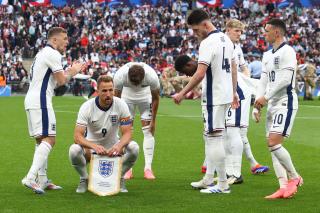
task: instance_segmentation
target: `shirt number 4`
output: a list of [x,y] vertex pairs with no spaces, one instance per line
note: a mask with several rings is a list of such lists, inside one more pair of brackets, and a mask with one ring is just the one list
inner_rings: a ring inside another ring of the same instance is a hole
[[230,71],[230,66],[228,58],[226,58],[224,57],[225,53],[225,47],[223,47],[223,53],[222,66],[222,70],[226,70],[227,73],[231,72]]

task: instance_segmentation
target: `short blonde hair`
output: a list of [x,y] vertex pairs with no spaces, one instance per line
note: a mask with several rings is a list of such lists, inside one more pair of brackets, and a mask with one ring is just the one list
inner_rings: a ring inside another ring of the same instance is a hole
[[58,34],[63,33],[67,34],[67,30],[61,27],[53,27],[49,29],[48,34],[48,39],[50,39],[54,36]]
[[227,22],[226,27],[226,29],[235,28],[241,28],[239,29],[244,30],[245,26],[245,24],[244,24],[240,21],[236,19],[231,19]]

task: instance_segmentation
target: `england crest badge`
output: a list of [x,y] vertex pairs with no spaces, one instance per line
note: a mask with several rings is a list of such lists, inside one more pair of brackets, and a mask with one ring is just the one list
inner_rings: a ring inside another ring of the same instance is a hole
[[113,161],[101,160],[99,160],[99,174],[104,177],[108,177],[112,175],[113,171],[114,163]]
[[278,56],[274,58],[274,65],[275,69],[279,69],[280,56]]
[[116,115],[111,115],[111,120],[112,126],[115,126],[116,125],[118,120],[118,116]]

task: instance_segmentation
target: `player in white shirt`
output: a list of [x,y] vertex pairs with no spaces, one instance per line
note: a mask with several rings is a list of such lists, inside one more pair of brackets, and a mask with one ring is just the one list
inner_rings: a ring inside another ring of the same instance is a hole
[[[124,183],[123,175],[135,164],[139,151],[139,147],[137,143],[131,140],[132,135],[131,130],[131,122],[130,113],[127,105],[124,101],[117,97],[114,97],[114,90],[112,77],[103,75],[98,78],[98,97],[86,101],[80,108],[74,132],[74,144],[70,146],[69,153],[69,157],[72,165],[80,176],[80,182],[76,191],[78,193],[83,193],[87,191],[88,184],[87,161],[90,161],[91,155],[93,151],[100,155],[108,155],[109,157],[123,155],[123,160],[121,186],[121,192],[127,192]],[[118,136],[118,131],[120,128],[121,136],[119,140]]]
[[[141,62],[129,62],[123,66],[116,72],[114,77],[115,91],[115,96],[120,97],[127,103],[130,111],[132,120],[134,120],[136,107],[139,110],[141,118],[142,130],[144,137],[143,144],[143,148],[145,160],[144,174],[144,178],[151,180],[156,179],[152,170],[152,164],[154,152],[155,140],[154,135],[156,122],[156,118],[159,102],[160,85],[158,77],[155,70],[145,63]],[[125,179],[129,179],[133,178],[133,173],[131,168],[125,176]]]
[[[258,163],[253,156],[249,142],[247,137],[247,133],[249,124],[249,112],[251,101],[251,96],[255,90],[252,84],[253,79],[246,78],[245,76],[250,76],[250,73],[244,58],[242,50],[239,43],[240,37],[245,26],[238,19],[230,19],[226,25],[226,33],[235,45],[234,54],[235,61],[237,65],[238,74],[237,77],[238,81],[237,90],[240,100],[240,107],[236,109],[229,108],[226,117],[226,126],[228,127],[227,136],[226,151],[227,155],[226,160],[226,168],[228,177],[228,184],[238,184],[244,182],[241,175],[242,153],[244,152],[251,165],[251,173],[256,174],[267,172],[270,169],[266,166],[263,166]],[[202,172],[205,173],[206,169],[206,160],[202,167]]]
[[293,48],[286,44],[284,38],[286,30],[286,25],[281,19],[272,19],[266,23],[264,36],[266,40],[274,47],[263,55],[263,68],[261,77],[255,102],[255,108],[253,112],[254,119],[259,123],[260,117],[260,109],[268,104],[266,118],[267,116],[266,135],[269,148],[271,153],[274,169],[280,185],[280,189],[265,198],[269,199],[288,198],[293,196],[297,191],[297,187],[303,183],[303,179],[297,172],[293,164],[289,153],[282,145],[284,137],[289,137],[294,121],[295,116],[298,108],[298,99],[294,88],[295,84],[296,73],[297,65],[296,54]]
[[244,152],[251,165],[251,170],[252,174],[263,173],[269,170],[269,168],[265,166],[260,166],[253,156],[249,142],[247,137],[247,133],[249,124],[249,117],[251,100],[251,96],[255,91],[255,86],[250,82],[255,80],[250,78],[250,72],[244,59],[243,53],[239,43],[241,35],[244,29],[245,25],[237,19],[231,19],[226,24],[226,33],[235,45],[234,56],[237,67],[238,74],[237,77],[238,81],[237,90],[240,100],[240,106],[236,109],[229,108],[226,116],[227,136],[226,151],[227,155],[226,160],[226,167],[227,175],[229,176],[228,181],[229,184],[239,184],[243,182],[243,179],[241,174],[242,154]]
[[[216,29],[211,22],[208,14],[202,10],[198,9],[193,11],[188,18],[188,24],[192,29],[194,33],[201,41],[199,49],[199,56],[197,70],[187,85],[177,94],[173,98],[176,104],[180,104],[186,94],[202,81],[202,109],[204,120],[204,128],[205,150],[207,162],[207,170],[203,179],[198,182],[192,182],[191,186],[195,188],[199,188],[201,193],[231,193],[227,180],[225,166],[224,132],[225,128],[225,114],[229,105],[232,103],[234,107],[238,107],[238,97],[236,92],[237,78],[237,74],[234,61],[232,61],[234,48],[231,40],[223,33]],[[214,171],[216,171],[218,176],[218,184],[212,187]]]
[[66,84],[71,78],[73,76],[85,68],[85,63],[74,62],[71,67],[65,72],[62,66],[62,55],[66,50],[68,43],[67,31],[65,29],[58,27],[52,27],[48,33],[48,45],[38,52],[31,67],[30,74],[30,85],[24,103],[27,116],[29,132],[30,136],[36,139],[36,147],[31,167],[26,177],[22,179],[22,184],[31,189],[36,193],[41,194],[45,193],[43,189],[61,189],[61,187],[55,185],[48,180],[46,172],[47,168],[47,160],[50,152],[55,143],[56,129],[56,120],[52,105],[52,97],[54,94],[54,89],[58,86]]
[[[235,110],[229,107],[226,114],[226,124],[227,128],[226,135],[226,143],[225,145],[231,145],[231,147],[232,148],[238,148],[237,150],[240,156],[236,156],[235,151],[231,150],[228,146],[225,146],[227,157],[231,157],[231,162],[226,161],[226,170],[228,178],[228,184],[238,184],[243,182],[241,175],[241,166],[242,144],[244,145],[246,141],[242,138],[247,136],[240,133],[241,130],[247,128],[249,124],[249,113],[251,98],[251,94],[253,94],[257,87],[257,80],[245,76],[240,72],[238,72],[237,81],[238,79],[238,85],[243,85],[237,87],[237,91],[241,100],[240,103],[240,107]],[[197,67],[197,62],[193,60],[187,55],[182,55],[176,58],[175,65],[175,69],[189,76],[193,76],[196,71]],[[250,171],[254,172],[259,170],[260,173],[265,172],[269,169],[268,167],[259,165],[259,168],[255,167]],[[206,159],[204,162],[204,166],[202,166],[202,173],[206,173]],[[247,103],[245,98],[250,99]],[[232,146],[231,143],[231,142],[233,142]]]

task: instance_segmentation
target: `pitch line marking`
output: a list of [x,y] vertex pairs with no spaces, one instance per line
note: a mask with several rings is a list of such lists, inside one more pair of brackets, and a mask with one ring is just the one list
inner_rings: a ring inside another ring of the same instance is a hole
[[[185,118],[202,118],[202,116],[185,115],[169,115],[159,114],[156,116],[163,117],[168,117]],[[320,118],[320,117],[307,117],[301,116],[303,117],[298,116],[295,118],[299,119],[314,120],[319,120]],[[72,111],[56,110],[55,111],[56,112],[63,113],[67,113],[76,114],[79,112]]]

